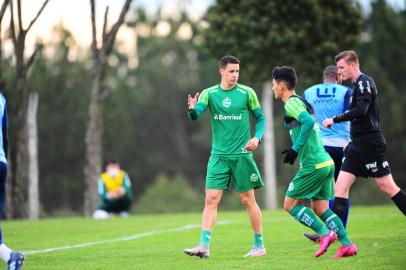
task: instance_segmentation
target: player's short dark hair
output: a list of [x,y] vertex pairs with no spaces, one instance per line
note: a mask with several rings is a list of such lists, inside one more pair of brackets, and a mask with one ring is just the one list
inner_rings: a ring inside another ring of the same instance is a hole
[[344,59],[346,63],[357,63],[355,64],[359,65],[359,62],[358,57],[355,51],[351,50],[346,50],[348,51],[343,51],[337,55],[335,57],[335,61],[336,63],[342,59]]
[[228,64],[239,64],[240,62],[238,58],[234,56],[228,55],[223,57],[219,60],[219,69],[225,69]]
[[336,80],[337,78],[338,69],[337,67],[333,65],[330,65],[326,67],[323,72],[323,79]]
[[295,88],[297,81],[297,76],[295,71],[293,67],[287,66],[278,66],[273,69],[272,76],[272,78],[276,80],[279,84],[281,80],[285,82],[288,89],[291,90]]

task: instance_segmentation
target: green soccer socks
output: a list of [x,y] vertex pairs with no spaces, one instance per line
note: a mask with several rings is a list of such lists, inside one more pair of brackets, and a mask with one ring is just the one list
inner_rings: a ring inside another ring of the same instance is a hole
[[211,231],[202,230],[201,232],[201,236],[200,245],[205,247],[208,248],[209,248],[211,237]]
[[257,248],[262,248],[264,247],[263,240],[263,235],[261,234],[254,234],[254,247]]
[[321,218],[325,223],[328,227],[330,229],[336,233],[337,233],[339,241],[340,241],[343,246],[347,246],[351,244],[352,243],[348,236],[346,229],[345,229],[341,220],[332,210],[328,209],[327,208],[326,212],[321,215]]
[[291,209],[290,214],[298,221],[304,225],[310,228],[321,236],[326,236],[329,230],[318,218],[314,213],[313,211],[306,207],[302,205],[298,205],[296,206],[295,206]]

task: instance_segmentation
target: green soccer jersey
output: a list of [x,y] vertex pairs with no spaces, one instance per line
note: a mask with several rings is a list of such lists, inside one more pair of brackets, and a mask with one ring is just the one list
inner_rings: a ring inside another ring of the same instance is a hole
[[256,122],[255,136],[261,141],[265,128],[265,118],[256,94],[253,89],[237,83],[231,90],[223,90],[219,84],[204,90],[201,94],[198,101],[193,111],[189,111],[189,117],[193,120],[198,119],[208,107],[211,114],[212,136],[212,149],[211,154],[216,155],[229,156],[245,154],[250,154],[250,151],[245,150],[244,148],[250,138],[250,132],[249,111],[251,111]]
[[284,106],[285,111],[287,118],[291,121],[285,121],[285,127],[289,128],[289,131],[293,145],[292,148],[299,153],[298,158],[302,167],[314,167],[317,169],[332,165],[332,159],[325,150],[322,142],[318,123],[309,113],[304,102],[298,96],[292,95],[287,101]]

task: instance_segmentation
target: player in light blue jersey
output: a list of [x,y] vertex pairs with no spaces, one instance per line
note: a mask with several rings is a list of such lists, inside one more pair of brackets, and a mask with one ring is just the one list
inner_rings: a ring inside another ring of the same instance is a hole
[[[8,140],[7,133],[8,124],[6,104],[6,100],[4,96],[0,90],[0,214],[3,212],[6,192],[7,161]],[[24,257],[22,253],[18,252],[14,252],[7,247],[3,242],[1,227],[0,229],[0,257],[8,266],[8,270],[16,270],[21,269],[23,263]]]
[[338,84],[337,70],[336,66],[331,65],[331,66],[326,67],[323,73],[323,83],[315,85],[305,90],[303,96],[312,106],[315,111],[315,115],[320,126],[320,130],[324,147],[325,146],[340,148],[340,150],[348,144],[350,137],[349,133],[350,129],[350,122],[344,122],[331,126],[331,128],[325,128],[322,124],[323,120],[332,116],[343,113],[349,109],[351,95],[352,93],[351,89],[342,85]]
[[[351,89],[342,85],[338,84],[341,80],[338,76],[338,70],[336,66],[330,65],[325,68],[323,72],[323,84],[317,84],[305,90],[303,96],[312,106],[318,123],[320,127],[320,131],[322,138],[323,145],[335,163],[335,167],[334,178],[337,179],[341,167],[343,155],[343,151],[349,142],[350,138],[349,132],[350,130],[350,122],[344,122],[331,126],[331,128],[325,128],[322,124],[323,120],[343,113],[349,109],[350,101],[352,93]],[[319,238],[318,234],[309,234],[305,233],[305,237],[306,237],[313,241],[318,242]],[[344,226],[346,226],[350,204],[348,199],[347,204],[347,214],[343,221]],[[329,204],[331,209],[333,203],[332,199]]]

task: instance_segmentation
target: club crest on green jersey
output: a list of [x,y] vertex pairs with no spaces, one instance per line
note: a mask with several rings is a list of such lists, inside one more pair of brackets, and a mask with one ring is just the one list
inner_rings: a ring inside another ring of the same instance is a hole
[[227,108],[231,107],[232,101],[231,103],[231,99],[227,97],[225,97],[222,102],[223,107]]
[[259,178],[257,174],[256,173],[252,173],[250,177],[250,179],[253,183],[254,182],[258,181]]

